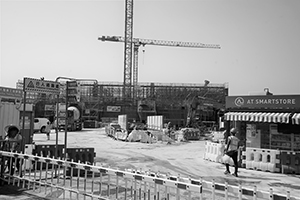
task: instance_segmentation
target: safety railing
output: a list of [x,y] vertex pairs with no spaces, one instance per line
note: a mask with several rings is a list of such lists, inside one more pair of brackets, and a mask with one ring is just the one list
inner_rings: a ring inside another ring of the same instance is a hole
[[285,194],[275,194],[271,188],[270,191],[259,191],[256,187],[250,188],[243,187],[242,185],[234,186],[233,185],[217,183],[213,181],[199,180],[191,178],[183,178],[179,176],[174,176],[147,171],[137,170],[123,170],[108,168],[101,166],[90,165],[63,160],[11,152],[0,151],[1,167],[0,180],[26,189],[30,189],[36,192],[47,194],[56,192],[57,198],[84,199],[98,199],[102,200],[113,199],[143,199],[154,200],[163,199],[167,200],[192,199],[237,199],[241,200],[248,199],[265,199],[272,200],[279,199],[300,200],[298,198],[291,196],[289,191]]

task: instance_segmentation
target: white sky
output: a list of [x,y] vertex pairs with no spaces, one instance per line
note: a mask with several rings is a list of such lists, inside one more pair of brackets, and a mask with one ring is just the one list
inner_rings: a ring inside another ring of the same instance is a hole
[[[300,0],[144,0],[134,0],[134,37],[152,39],[198,42],[209,44],[221,44],[221,50],[149,46],[145,46],[145,54],[140,48],[139,63],[139,82],[180,83],[204,83],[205,79],[213,83],[229,83],[229,95],[241,95],[256,92],[262,92],[266,86],[275,94],[300,94]],[[78,1],[41,0],[29,1],[1,0],[1,53],[0,86],[15,87],[17,80],[25,77],[38,78],[43,77],[47,80],[54,80],[60,76],[79,78],[95,79],[107,82],[123,82],[123,59],[124,43],[98,42],[97,37],[104,35],[111,36],[124,36],[125,20],[125,0],[85,0]]]

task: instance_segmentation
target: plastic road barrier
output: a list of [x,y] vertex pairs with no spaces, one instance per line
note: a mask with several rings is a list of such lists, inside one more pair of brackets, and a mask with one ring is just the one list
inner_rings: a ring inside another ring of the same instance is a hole
[[280,159],[281,161],[281,165],[282,173],[289,174],[300,174],[300,152],[285,151],[281,151]]
[[250,147],[246,148],[246,168],[249,169],[265,171],[274,172],[279,172],[281,171],[280,158],[280,151],[278,150],[261,149],[255,148],[248,148]]

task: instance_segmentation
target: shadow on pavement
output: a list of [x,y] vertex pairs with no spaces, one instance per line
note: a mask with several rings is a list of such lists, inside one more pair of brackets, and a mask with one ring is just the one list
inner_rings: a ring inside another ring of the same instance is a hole
[[[34,194],[27,193],[28,190],[19,188],[16,186],[4,184],[5,185],[0,185],[0,199],[3,200],[20,200],[18,199],[27,200],[46,200],[50,198],[41,197]],[[54,199],[56,199],[55,197]]]
[[21,195],[24,191],[23,189],[19,189],[18,187],[11,185],[0,185],[0,195],[16,196],[17,196]]

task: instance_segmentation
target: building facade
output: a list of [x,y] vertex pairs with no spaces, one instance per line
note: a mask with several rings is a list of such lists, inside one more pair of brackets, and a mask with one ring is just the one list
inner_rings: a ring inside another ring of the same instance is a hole
[[224,116],[228,130],[232,127],[236,127],[239,132],[238,137],[245,142],[246,147],[268,149],[272,149],[292,151],[300,151],[300,95],[265,95],[263,96],[230,96],[226,97],[226,112]]

